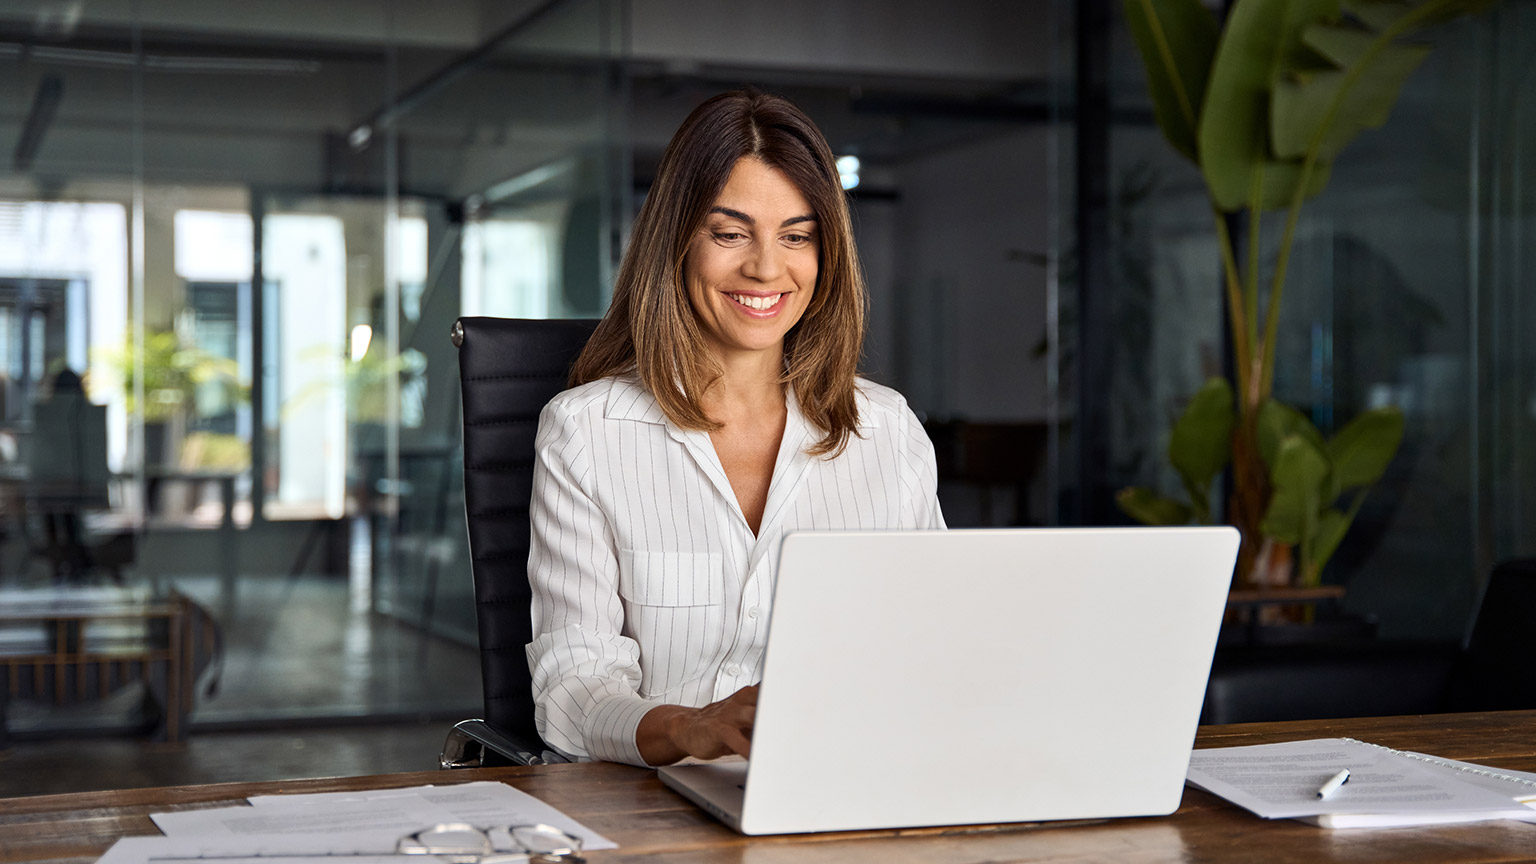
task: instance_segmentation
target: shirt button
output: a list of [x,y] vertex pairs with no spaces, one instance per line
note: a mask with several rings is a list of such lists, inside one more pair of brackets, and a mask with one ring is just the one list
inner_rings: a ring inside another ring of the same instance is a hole
[[749,618],[756,619],[760,614],[760,607],[755,606],[750,608],[746,611]]
[[738,676],[741,672],[741,668],[736,665],[730,665],[725,670],[730,676]]

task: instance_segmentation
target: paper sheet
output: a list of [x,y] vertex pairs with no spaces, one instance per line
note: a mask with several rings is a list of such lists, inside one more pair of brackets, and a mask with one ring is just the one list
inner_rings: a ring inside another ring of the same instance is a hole
[[[1465,782],[1452,773],[1396,754],[1392,751],[1342,739],[1322,739],[1266,745],[1195,750],[1191,759],[1187,781],[1266,818],[1287,818],[1337,814],[1402,814],[1496,812],[1518,812],[1519,804],[1507,793]],[[1343,767],[1351,771],[1349,782],[1331,797],[1319,801],[1315,795],[1321,784]]]
[[[173,838],[158,836],[121,837],[96,864],[155,864],[161,862],[200,860],[217,860],[218,864],[234,864],[253,860],[261,864],[278,864],[282,861],[315,864],[312,838],[296,837],[270,839],[254,845],[244,838],[216,841],[205,837]],[[355,851],[365,854],[340,858],[329,858],[330,864],[401,864],[407,857],[393,854],[393,842],[372,842],[364,838],[352,838]],[[410,856],[410,860],[420,861],[420,856]]]
[[393,840],[434,824],[457,821],[453,812],[412,792],[379,800],[357,799],[312,804],[304,808],[262,808],[242,806],[151,814],[151,819],[168,837],[200,837],[215,840],[239,837],[276,837],[306,834],[327,847],[313,851],[356,851],[332,846],[330,837],[334,835],[381,836]]
[[551,825],[581,838],[586,851],[616,848],[616,844],[542,801],[507,784],[493,781],[478,781],[469,783],[349,792],[256,796],[247,799],[255,809],[327,806],[332,802],[379,802],[398,797],[417,796],[443,808],[454,815],[445,821],[462,821],[484,828],[542,823]]

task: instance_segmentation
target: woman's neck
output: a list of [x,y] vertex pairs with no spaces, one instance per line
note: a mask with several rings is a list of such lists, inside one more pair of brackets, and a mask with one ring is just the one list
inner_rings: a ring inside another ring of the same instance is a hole
[[710,416],[728,424],[733,417],[756,415],[766,412],[775,414],[783,410],[785,402],[782,374],[783,357],[781,350],[727,355],[718,359],[722,372],[702,396],[701,403]]

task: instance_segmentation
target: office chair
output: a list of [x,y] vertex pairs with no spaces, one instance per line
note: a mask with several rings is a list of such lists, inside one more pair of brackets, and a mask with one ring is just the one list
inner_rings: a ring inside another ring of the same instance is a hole
[[1448,711],[1520,710],[1536,708],[1536,679],[1529,671],[1530,634],[1536,629],[1536,559],[1503,561],[1495,566],[1485,587],[1475,620],[1452,677],[1447,702]]
[[1205,724],[1472,711],[1536,709],[1536,680],[1528,672],[1529,635],[1536,624],[1536,559],[1504,561],[1496,566],[1487,583],[1468,637],[1461,643],[1367,641],[1288,648],[1218,653],[1212,670],[1200,723]]
[[461,721],[450,731],[439,760],[444,769],[499,764],[539,764],[563,759],[545,747],[536,730],[529,668],[524,647],[531,641],[531,592],[526,573],[530,541],[529,509],[538,417],[544,405],[567,386],[568,371],[598,322],[590,320],[526,320],[468,317],[455,323],[451,338],[458,349],[461,388],[465,504],[475,592],[484,697],[484,718]]

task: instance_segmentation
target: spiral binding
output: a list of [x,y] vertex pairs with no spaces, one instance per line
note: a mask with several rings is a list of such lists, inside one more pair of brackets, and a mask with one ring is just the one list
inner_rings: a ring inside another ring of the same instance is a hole
[[1460,764],[1440,758],[1399,750],[1381,745],[1346,737],[1344,740],[1387,751],[1393,754],[1440,767],[1491,778],[1524,786],[1536,788],[1536,781],[1468,764]]

